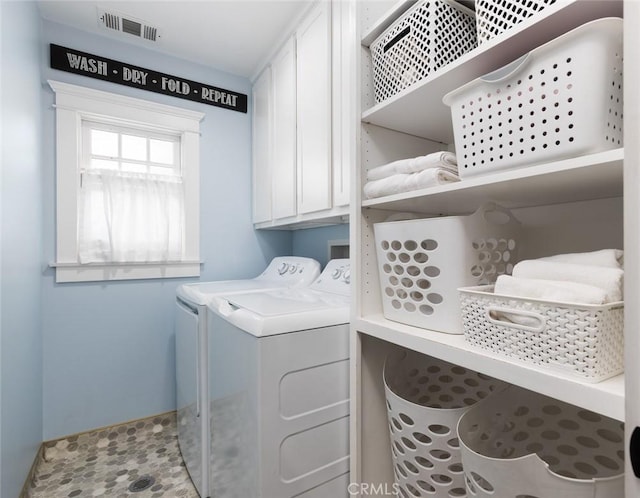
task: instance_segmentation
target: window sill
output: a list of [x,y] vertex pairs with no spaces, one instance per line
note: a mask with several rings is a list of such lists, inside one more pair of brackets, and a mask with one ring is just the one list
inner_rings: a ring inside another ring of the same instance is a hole
[[56,269],[56,283],[126,280],[145,279],[156,279],[190,277],[200,277],[200,261],[189,261],[188,262],[154,263],[95,264],[59,263],[49,264]]

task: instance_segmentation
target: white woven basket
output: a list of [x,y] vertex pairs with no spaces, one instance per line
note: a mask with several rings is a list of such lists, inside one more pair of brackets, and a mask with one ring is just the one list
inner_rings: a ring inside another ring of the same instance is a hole
[[411,351],[404,351],[387,358],[384,369],[384,381],[392,448],[392,455],[395,479],[401,496],[405,498],[420,497],[466,497],[464,478],[456,429],[459,418],[469,407],[497,390],[504,389],[506,384],[478,373]]
[[586,410],[513,386],[492,395],[490,401],[483,401],[470,408],[460,419],[458,426],[461,453],[469,496],[497,498],[624,498],[624,428],[622,423]]
[[508,210],[490,203],[483,206],[472,215],[377,223],[374,228],[384,316],[390,320],[447,333],[462,334],[462,324],[457,287],[493,283],[499,274],[510,273],[517,259],[519,224]]
[[451,107],[456,151],[460,176],[464,178],[493,171],[553,161],[621,147],[623,142],[622,39],[622,18],[607,18],[590,22],[542,46],[499,70],[477,79],[444,96],[444,102]]
[[556,0],[475,0],[476,24],[479,45],[487,41],[539,12],[549,5],[554,4]]
[[477,46],[474,12],[450,0],[421,0],[408,10],[370,45],[373,68],[373,76],[375,99],[378,104],[420,80],[439,68],[455,60]]
[[587,382],[597,382],[621,373],[623,369],[623,335],[624,319],[622,302],[600,305],[587,305],[555,302],[533,299],[527,299],[493,294],[493,286],[459,288],[465,339],[472,344],[508,357]]

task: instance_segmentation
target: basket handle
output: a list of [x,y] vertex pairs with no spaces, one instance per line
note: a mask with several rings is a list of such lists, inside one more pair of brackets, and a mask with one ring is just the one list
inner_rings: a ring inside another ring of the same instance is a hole
[[480,80],[487,83],[497,83],[507,79],[514,75],[524,67],[529,58],[529,52],[519,58],[504,66],[479,78]]
[[546,318],[542,315],[533,312],[500,307],[489,306],[486,311],[487,318],[492,324],[514,328],[536,333],[540,333],[546,328]]
[[[476,214],[482,217],[486,223],[494,225],[506,225],[510,224],[515,225],[519,225],[519,223],[510,210],[499,205],[493,202],[486,202],[476,210]],[[497,213],[501,214],[503,216],[491,216]]]
[[389,50],[395,45],[399,42],[405,37],[410,34],[411,30],[411,26],[407,26],[402,30],[388,42],[384,45],[383,49],[383,53],[385,53]]

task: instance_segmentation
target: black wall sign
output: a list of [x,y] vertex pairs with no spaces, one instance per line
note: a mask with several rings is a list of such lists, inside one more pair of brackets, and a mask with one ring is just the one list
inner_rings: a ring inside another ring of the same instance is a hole
[[158,72],[53,44],[50,44],[50,64],[52,68],[124,85],[215,106],[245,113],[247,112],[247,95]]

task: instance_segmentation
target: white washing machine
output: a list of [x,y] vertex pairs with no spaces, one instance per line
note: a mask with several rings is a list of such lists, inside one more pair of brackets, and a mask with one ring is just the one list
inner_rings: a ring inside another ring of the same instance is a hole
[[349,472],[349,363],[350,270],[348,259],[330,261],[318,279],[308,287],[248,294],[222,295],[213,299],[210,305],[208,340],[209,354],[210,431],[211,437],[209,479],[212,498],[286,498],[302,496],[306,498],[339,498],[348,496]]
[[311,258],[291,257],[278,257],[273,259],[262,274],[252,279],[208,282],[181,285],[177,288],[175,325],[176,345],[176,390],[178,433],[178,440],[185,463],[196,489],[202,498],[210,497],[208,477],[209,473],[202,470],[208,468],[209,456],[209,405],[208,398],[207,305],[214,296],[219,293],[230,294],[237,292],[257,292],[266,290],[309,285],[320,275],[320,264]]

